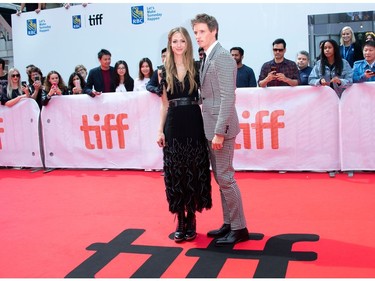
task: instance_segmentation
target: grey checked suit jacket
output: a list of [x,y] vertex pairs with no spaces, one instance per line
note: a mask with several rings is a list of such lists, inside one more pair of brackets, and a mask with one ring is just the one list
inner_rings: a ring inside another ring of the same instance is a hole
[[206,138],[210,141],[212,140],[215,134],[223,135],[227,139],[235,137],[240,131],[238,118],[235,106],[235,95],[237,68],[235,60],[232,58],[231,54],[218,43],[217,44],[207,58],[203,68],[200,74],[202,105],[202,111],[204,123],[204,127]]

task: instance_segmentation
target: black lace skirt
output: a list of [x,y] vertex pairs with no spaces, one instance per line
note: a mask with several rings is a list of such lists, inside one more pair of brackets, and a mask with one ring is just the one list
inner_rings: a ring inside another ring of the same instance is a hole
[[187,138],[172,138],[163,150],[164,154],[164,177],[166,189],[166,194],[170,212],[175,213],[181,211],[200,212],[204,209],[209,209],[212,207],[211,188],[211,179],[207,140],[204,138],[199,139]]

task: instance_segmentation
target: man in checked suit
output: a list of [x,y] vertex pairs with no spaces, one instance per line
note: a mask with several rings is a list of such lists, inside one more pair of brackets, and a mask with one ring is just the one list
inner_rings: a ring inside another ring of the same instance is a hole
[[236,63],[229,52],[223,48],[217,40],[218,36],[218,22],[214,17],[206,14],[198,14],[191,22],[192,26],[198,45],[204,49],[206,57],[202,63],[200,71],[201,94],[202,100],[202,111],[204,123],[205,134],[209,143],[211,164],[215,179],[219,186],[220,190],[223,213],[223,225],[218,229],[210,231],[206,235],[216,238],[215,243],[216,246],[230,245],[250,239],[246,224],[240,191],[234,178],[234,174],[233,161],[235,138],[240,131],[238,118],[235,106],[235,95],[237,68]]

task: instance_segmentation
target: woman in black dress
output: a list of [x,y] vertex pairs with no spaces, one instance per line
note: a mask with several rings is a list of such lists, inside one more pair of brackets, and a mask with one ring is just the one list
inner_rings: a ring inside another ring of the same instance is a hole
[[163,147],[164,177],[167,200],[169,204],[169,211],[177,215],[178,221],[174,239],[177,242],[193,240],[196,236],[196,211],[200,212],[204,209],[210,209],[212,205],[211,190],[211,178],[209,165],[208,147],[204,132],[201,110],[198,103],[199,97],[199,72],[194,61],[191,39],[186,29],[182,27],[178,27],[171,30],[168,36],[167,56],[164,69],[158,71],[163,87],[160,128],[159,126],[158,146]]

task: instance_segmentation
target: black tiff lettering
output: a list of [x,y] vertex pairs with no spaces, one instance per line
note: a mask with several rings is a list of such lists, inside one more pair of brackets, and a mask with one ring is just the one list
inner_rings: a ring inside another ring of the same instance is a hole
[[[314,234],[281,234],[268,239],[265,246],[264,250],[234,250],[233,247],[215,247],[213,240],[207,248],[194,248],[187,251],[186,256],[194,257],[198,257],[199,259],[186,277],[189,278],[216,278],[219,274],[227,259],[243,259],[260,260],[253,276],[254,278],[285,278],[289,261],[313,261],[317,259],[317,254],[314,252],[300,252],[292,251],[293,244],[299,242],[314,242],[319,240],[319,236]],[[97,251],[67,275],[66,278],[92,278],[121,253],[134,253],[151,255],[146,261],[130,278],[160,278],[181,252],[183,248],[177,247],[147,246],[145,245],[132,245],[133,242],[142,235],[145,231],[140,229],[127,229],[120,234],[108,243],[95,243],[89,246],[87,250]],[[250,233],[250,240],[263,240],[264,234]]]
[[121,253],[129,253],[146,254],[152,256],[131,276],[135,278],[160,278],[161,276],[177,257],[182,250],[182,248],[172,247],[148,246],[130,245],[146,230],[134,229],[127,229],[120,234],[108,243],[94,243],[86,249],[96,251],[95,253],[66,276],[66,278],[92,278],[118,255]]

